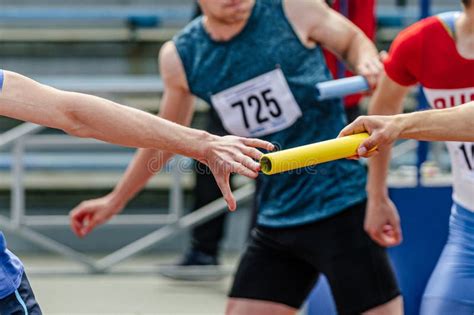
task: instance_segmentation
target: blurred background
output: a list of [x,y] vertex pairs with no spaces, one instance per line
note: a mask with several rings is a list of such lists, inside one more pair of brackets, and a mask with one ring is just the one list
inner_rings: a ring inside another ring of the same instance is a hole
[[[234,178],[235,186],[240,189],[239,209],[228,218],[219,267],[210,272],[218,275],[218,281],[174,281],[158,275],[160,267],[172,264],[187,248],[189,233],[176,222],[193,208],[195,178],[192,161],[182,157],[175,158],[129,205],[122,215],[83,240],[76,238],[69,229],[67,213],[80,201],[105,195],[113,188],[133,155],[133,150],[82,139],[73,139],[56,130],[39,128],[0,116],[0,227],[4,232],[12,250],[24,260],[39,301],[46,314],[222,314],[225,303],[225,297],[235,265],[247,238],[252,208],[252,184],[242,178]],[[0,68],[21,73],[54,87],[97,95],[153,113],[158,111],[163,87],[157,68],[157,56],[160,46],[191,20],[195,11],[195,3],[191,0],[0,0]],[[444,199],[443,230],[449,208],[450,173],[448,156],[443,143],[421,144],[415,141],[404,141],[397,145],[391,167],[390,184],[403,201],[421,192]],[[428,14],[460,9],[459,1],[445,0],[378,0],[375,14],[377,26],[375,40],[379,49],[387,49],[393,39],[402,29]],[[205,128],[209,118],[207,105],[199,101],[193,124],[197,128]],[[407,112],[423,107],[424,101],[415,87],[404,107]],[[100,259],[105,256],[98,269],[89,259]],[[310,304],[302,313],[317,314]],[[133,242],[134,243],[112,256],[106,256]],[[367,99],[362,99],[361,112],[365,110]],[[433,265],[439,252],[433,248]],[[215,212],[224,211],[219,206],[209,209]],[[152,233],[162,226],[168,229]],[[415,288],[418,284],[408,283],[408,287]],[[203,268],[198,274],[209,272]],[[366,0],[353,0],[357,4]]]

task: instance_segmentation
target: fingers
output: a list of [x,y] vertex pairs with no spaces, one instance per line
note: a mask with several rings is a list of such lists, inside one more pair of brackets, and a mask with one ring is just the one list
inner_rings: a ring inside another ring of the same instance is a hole
[[372,61],[365,64],[365,69],[367,73],[367,75],[377,76],[379,75],[383,68],[383,67],[382,63],[378,60],[370,60]]
[[253,171],[254,172],[259,172],[260,170],[260,163],[256,162],[256,161],[249,157],[244,155],[241,155],[236,157],[236,161],[240,163],[247,168]]
[[358,70],[359,74],[364,76],[367,80],[371,88],[371,89],[375,89],[376,85],[377,85],[378,79],[383,70],[383,65],[380,59],[380,55],[379,54],[379,58],[372,58],[367,60],[359,65]]
[[75,235],[82,238],[91,232],[96,226],[104,221],[104,219],[100,219],[101,215],[96,208],[87,202],[83,202],[75,208],[70,212],[70,222],[71,228]]
[[229,174],[228,173],[226,174],[215,174],[216,182],[227,204],[230,211],[234,211],[236,208],[236,201],[231,191],[229,178]]
[[248,146],[264,149],[270,151],[274,150],[274,145],[269,142],[263,140],[251,138],[241,138],[242,143],[243,143]]
[[382,63],[386,61],[385,60],[388,58],[388,54],[387,51],[383,50],[379,53],[379,58]]
[[377,153],[378,152],[374,152],[376,148],[381,143],[378,143],[378,139],[377,135],[371,135],[371,136],[362,142],[358,149],[357,154],[362,157],[369,157]]
[[71,228],[75,235],[79,237],[83,237],[83,232],[82,232],[84,225],[84,224],[87,220],[87,217],[91,214],[84,207],[83,203],[80,204],[80,205],[73,209],[70,213],[70,220]]
[[395,246],[400,244],[402,240],[402,234],[401,229],[399,223],[388,223],[382,226],[374,228],[366,228],[366,231],[372,239],[380,245],[384,247],[390,247]]
[[362,157],[367,159],[372,157],[378,154],[379,152],[379,150],[375,149],[376,150],[368,151],[367,153],[367,149],[364,147],[359,147],[359,149],[357,149],[357,152],[363,153],[365,154],[361,154],[357,153],[357,158],[353,158],[353,160],[357,160],[361,158]]
[[71,218],[71,227],[76,236],[81,237],[81,238],[85,236],[92,231],[94,227],[98,224],[96,220],[93,213],[86,212],[82,212],[75,215],[75,216]]
[[246,155],[255,160],[260,160],[260,158],[264,154],[257,149],[252,147],[248,147],[246,146],[240,151]]
[[369,63],[366,63],[360,66],[360,74],[364,76],[368,82],[371,89],[374,89],[376,86],[378,77],[378,73],[375,66]]
[[347,157],[347,159],[352,160],[359,160],[360,158],[360,156],[358,155],[352,155],[354,156]]
[[381,233],[375,228],[373,228],[365,227],[365,230],[367,233],[372,239],[373,240],[381,246],[385,247],[387,246],[384,239],[381,237]]
[[379,233],[383,243],[385,247],[391,247],[396,246],[400,244],[402,239],[401,236],[401,230],[391,225],[387,224],[382,229],[380,233]]
[[81,237],[81,233],[82,227],[83,216],[78,213],[73,213],[75,214],[72,214],[70,219],[71,227],[71,228],[75,235]]
[[231,168],[231,172],[235,173],[254,179],[258,176],[258,171],[253,171],[250,169],[239,163],[235,162],[231,162],[230,164]]
[[399,245],[402,241],[403,240],[402,231],[399,220],[396,220],[398,221],[392,223],[392,230],[394,243],[393,247],[395,245]]
[[101,221],[97,216],[98,215],[91,215],[91,217],[87,221],[85,225],[82,229],[81,234],[82,232],[82,236],[84,236],[88,234],[97,226],[102,223],[102,219]]
[[396,245],[394,242],[393,237],[391,237],[389,233],[384,233],[383,231],[379,230],[376,231],[368,232],[369,236],[377,243],[381,246],[384,247],[388,247]]
[[[360,160],[360,158],[370,158],[378,154],[380,152],[376,149],[373,150],[368,152],[362,155],[358,153],[355,155],[346,158],[349,160]],[[366,151],[367,150],[363,147],[359,147],[359,149],[358,150],[358,152],[362,153]],[[359,150],[363,150],[361,151],[359,151]]]
[[368,152],[364,157],[366,158],[370,158],[378,154],[380,152],[376,149],[373,150]]
[[379,59],[374,59],[370,64],[370,66],[372,73],[378,77],[383,71],[384,70],[384,66],[381,60],[380,61],[380,56],[379,54]]

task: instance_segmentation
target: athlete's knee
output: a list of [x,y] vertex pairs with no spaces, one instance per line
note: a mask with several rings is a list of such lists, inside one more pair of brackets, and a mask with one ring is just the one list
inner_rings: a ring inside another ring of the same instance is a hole
[[403,297],[399,296],[395,298],[386,303],[373,308],[363,313],[365,315],[402,315],[403,313]]
[[297,313],[297,309],[291,307],[283,304],[273,302],[256,300],[237,298],[229,298],[226,309],[226,315],[293,315]]

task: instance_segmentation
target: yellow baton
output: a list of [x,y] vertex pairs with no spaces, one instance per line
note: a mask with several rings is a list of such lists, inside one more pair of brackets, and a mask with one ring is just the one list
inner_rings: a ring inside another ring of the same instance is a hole
[[361,133],[348,136],[320,142],[271,153],[263,155],[260,160],[261,169],[264,174],[271,175],[295,169],[323,163],[339,159],[346,158],[356,155],[358,147],[365,139],[369,137],[368,133]]

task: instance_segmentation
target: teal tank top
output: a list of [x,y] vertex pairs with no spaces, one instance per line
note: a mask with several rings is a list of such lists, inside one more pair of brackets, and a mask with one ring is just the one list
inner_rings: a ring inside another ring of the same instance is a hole
[[[345,125],[345,116],[341,100],[316,101],[314,87],[316,83],[332,79],[320,47],[308,48],[303,45],[294,31],[285,14],[281,0],[257,0],[246,25],[240,33],[227,42],[214,41],[204,28],[202,17],[196,18],[179,33],[173,39],[184,68],[191,92],[219,111],[219,115],[229,133],[242,130],[242,135],[255,136],[272,142],[280,148],[285,149],[334,138]],[[257,186],[258,224],[270,227],[286,227],[309,223],[331,216],[365,199],[366,171],[358,161],[340,160],[309,168],[268,176],[260,174]],[[284,79],[278,78],[283,74]]]

